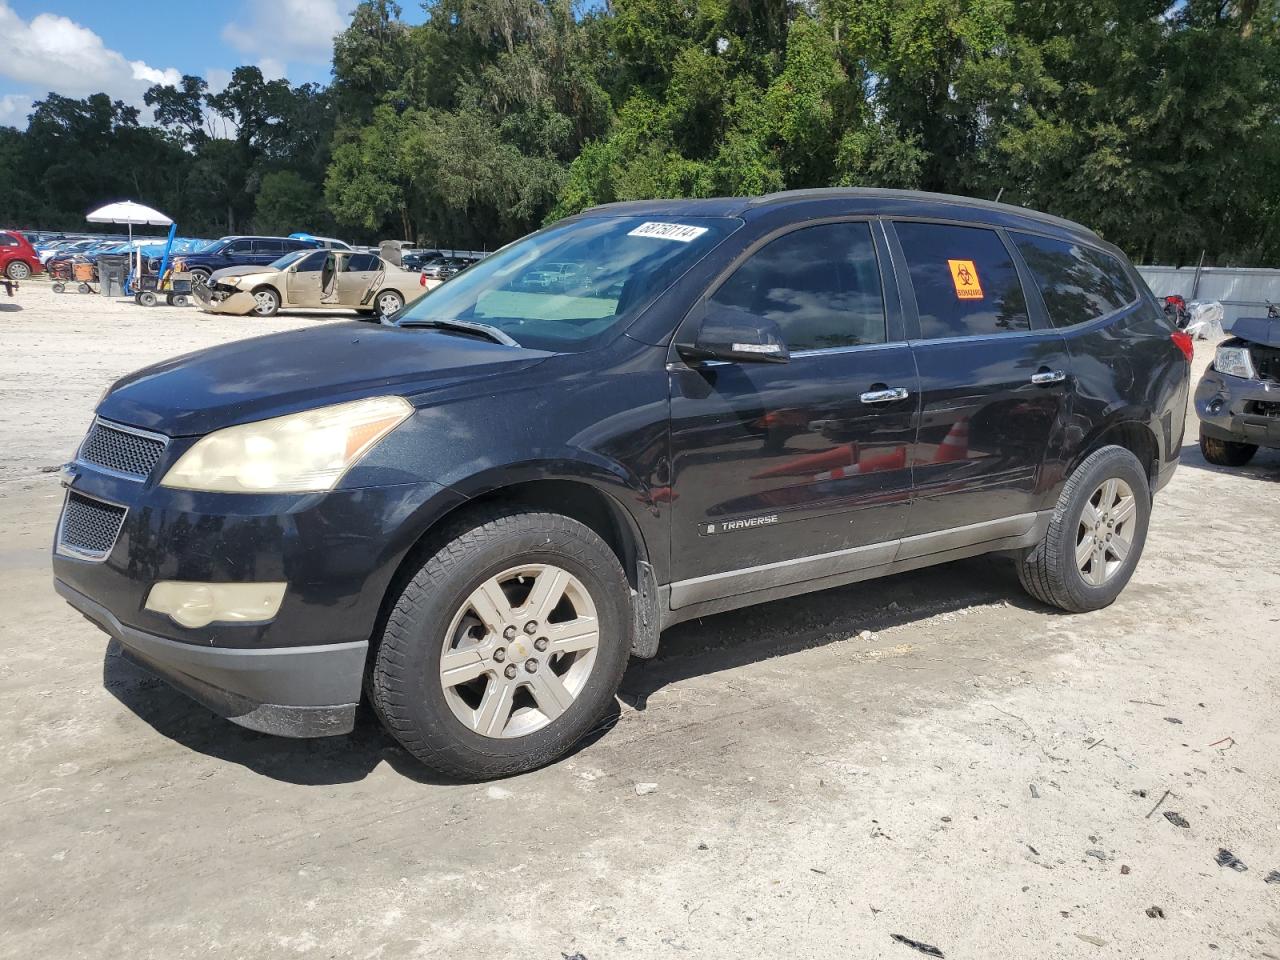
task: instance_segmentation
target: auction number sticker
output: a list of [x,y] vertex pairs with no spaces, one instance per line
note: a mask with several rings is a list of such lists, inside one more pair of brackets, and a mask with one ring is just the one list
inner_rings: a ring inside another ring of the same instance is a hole
[[646,237],[671,240],[687,243],[701,236],[707,232],[708,228],[674,223],[652,222],[646,222],[629,232],[628,236]]
[[975,262],[971,260],[948,259],[948,263],[957,298],[961,300],[980,300],[984,298],[984,294],[976,267]]

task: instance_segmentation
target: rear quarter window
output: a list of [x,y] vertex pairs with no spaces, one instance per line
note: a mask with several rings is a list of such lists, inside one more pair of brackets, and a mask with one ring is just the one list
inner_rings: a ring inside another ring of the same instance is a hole
[[1039,287],[1051,320],[1056,327],[1066,327],[1085,323],[1125,307],[1136,299],[1137,291],[1120,261],[1111,255],[1082,244],[1015,232],[1010,234]]

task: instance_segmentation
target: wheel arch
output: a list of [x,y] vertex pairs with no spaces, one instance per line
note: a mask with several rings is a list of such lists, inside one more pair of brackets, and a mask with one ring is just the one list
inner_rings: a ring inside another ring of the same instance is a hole
[[618,558],[632,591],[635,626],[632,641],[632,654],[651,658],[657,651],[659,622],[656,579],[650,561],[649,545],[639,523],[618,498],[606,490],[602,478],[595,480],[554,474],[530,477],[525,469],[513,476],[507,470],[508,481],[490,482],[479,476],[461,492],[465,497],[433,517],[399,561],[380,602],[377,623],[371,639],[370,662],[388,616],[405,584],[430,554],[442,546],[449,532],[467,519],[497,505],[511,505],[561,514],[584,524],[604,541]]
[[1159,438],[1149,419],[1130,412],[1118,414],[1100,426],[1080,445],[1071,461],[1066,475],[1070,476],[1088,456],[1105,446],[1114,445],[1125,448],[1135,455],[1141,464],[1153,495],[1155,491],[1161,459],[1161,446]]

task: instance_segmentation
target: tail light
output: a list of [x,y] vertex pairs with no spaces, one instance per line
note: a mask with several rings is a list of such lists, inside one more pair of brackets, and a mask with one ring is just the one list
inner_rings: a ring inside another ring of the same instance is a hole
[[1194,344],[1192,336],[1182,330],[1175,330],[1170,335],[1171,339],[1174,343],[1181,351],[1188,362],[1191,362],[1194,358]]
[[420,275],[420,286],[426,287],[427,278],[425,273]]

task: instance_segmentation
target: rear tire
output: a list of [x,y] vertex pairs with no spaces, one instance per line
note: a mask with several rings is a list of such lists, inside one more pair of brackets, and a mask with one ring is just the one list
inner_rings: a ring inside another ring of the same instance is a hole
[[6,268],[6,276],[11,280],[20,282],[29,279],[32,274],[32,269],[25,261],[15,260],[9,263]]
[[1223,440],[1205,435],[1202,430],[1198,439],[1201,452],[1206,461],[1217,466],[1238,467],[1246,465],[1254,456],[1258,449],[1258,445],[1241,442]]
[[[632,620],[629,587],[616,555],[590,528],[567,517],[508,505],[470,516],[444,532],[441,544],[403,586],[384,627],[369,680],[370,699],[383,724],[404,748],[432,769],[458,779],[483,780],[529,771],[560,758],[598,725],[609,709],[629,658]],[[539,615],[540,590],[552,598]],[[447,654],[459,667],[441,666]]]
[[1030,595],[1046,604],[1077,614],[1109,606],[1126,586],[1141,555],[1150,519],[1151,499],[1146,472],[1132,452],[1120,446],[1106,446],[1089,455],[1069,477],[1061,493],[1045,538],[1037,546],[1025,550],[1017,563],[1020,582]]

